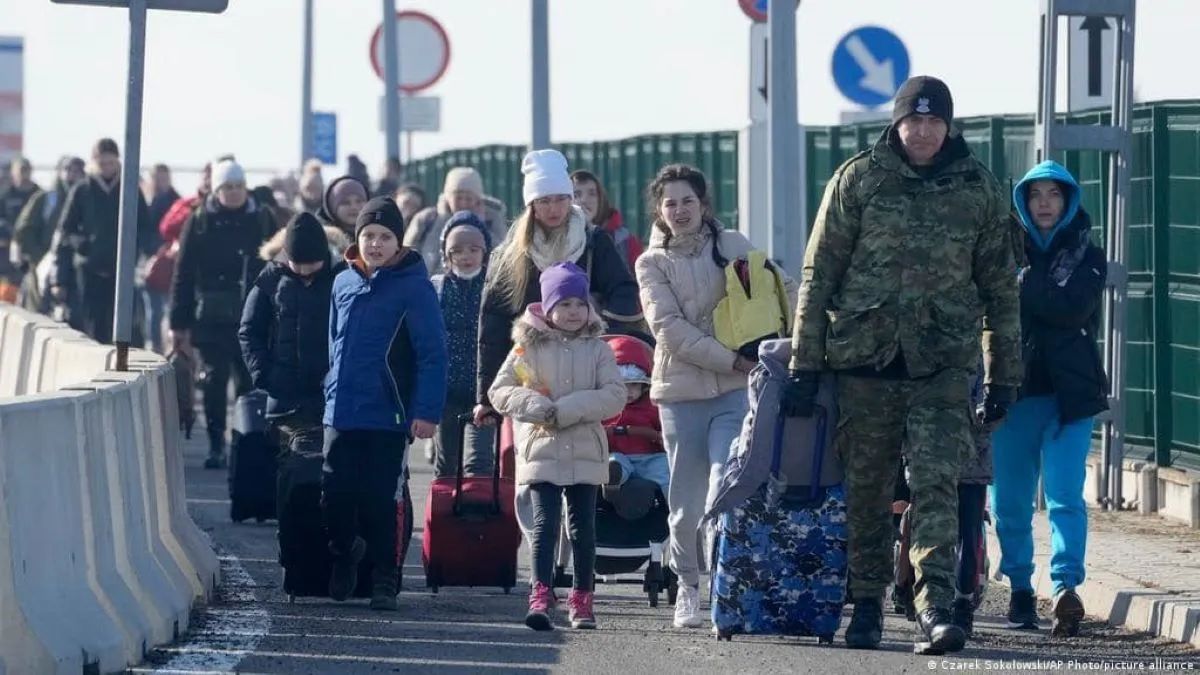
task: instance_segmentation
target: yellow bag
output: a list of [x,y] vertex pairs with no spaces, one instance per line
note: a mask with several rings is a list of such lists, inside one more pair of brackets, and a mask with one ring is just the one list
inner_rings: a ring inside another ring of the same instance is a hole
[[782,278],[773,264],[769,266],[765,253],[758,250],[751,250],[744,259],[749,279],[749,292],[739,277],[738,268],[742,259],[732,261],[725,267],[726,285],[726,296],[718,303],[713,315],[715,338],[725,346],[735,351],[750,343],[765,337],[781,337],[791,333],[791,310]]

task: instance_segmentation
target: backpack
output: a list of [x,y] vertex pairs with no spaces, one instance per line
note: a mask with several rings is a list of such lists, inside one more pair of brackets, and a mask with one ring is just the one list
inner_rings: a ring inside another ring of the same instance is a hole
[[[817,398],[818,412],[811,418],[781,418],[781,404],[788,381],[788,363],[791,357],[790,339],[772,339],[761,343],[759,362],[749,375],[749,411],[744,419],[741,432],[732,446],[721,483],[708,514],[709,519],[740,505],[770,479],[780,488],[788,490],[815,491],[820,488],[842,483],[842,467],[832,445],[838,417],[834,373],[824,373],[821,378]],[[819,475],[814,476],[815,467],[819,467]]]
[[781,276],[762,251],[752,250],[745,256],[725,266],[726,294],[713,311],[714,333],[718,341],[731,350],[740,352],[749,347],[744,356],[754,358],[758,342],[766,338],[777,338],[790,334],[791,314],[787,295]]

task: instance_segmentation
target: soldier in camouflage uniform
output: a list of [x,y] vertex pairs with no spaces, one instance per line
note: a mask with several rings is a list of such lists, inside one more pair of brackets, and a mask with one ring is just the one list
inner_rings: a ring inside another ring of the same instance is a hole
[[1012,224],[1007,196],[987,169],[972,156],[962,136],[951,128],[954,104],[946,84],[929,76],[907,80],[897,95],[891,124],[872,148],[843,163],[829,182],[807,247],[793,339],[790,383],[784,411],[792,416],[811,416],[819,372],[828,368],[837,372],[840,415],[836,442],[845,467],[848,505],[850,589],[856,608],[845,638],[852,648],[877,648],[882,634],[882,596],[892,574],[891,498],[903,446],[909,451],[913,513],[911,560],[916,570],[915,601],[920,626],[934,651],[959,651],[966,634],[951,622],[957,530],[957,485],[961,458],[973,454],[967,386],[982,346],[986,369],[985,408],[988,422],[1002,418],[1020,380],[1018,292],[1011,243]]

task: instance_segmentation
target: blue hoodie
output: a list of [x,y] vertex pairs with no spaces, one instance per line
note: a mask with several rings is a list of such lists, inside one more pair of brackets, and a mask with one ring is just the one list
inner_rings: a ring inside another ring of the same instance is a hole
[[[1014,188],[1013,199],[1023,226],[1036,246],[1043,251],[1048,250],[1059,232],[1073,221],[1080,208],[1081,192],[1076,180],[1066,168],[1051,160],[1047,160],[1033,167]],[[1064,192],[1065,207],[1061,217],[1048,237],[1044,237],[1034,221],[1028,209],[1028,188],[1030,184],[1040,180],[1053,180],[1060,184]]]
[[417,419],[436,423],[441,419],[446,395],[447,371],[446,337],[438,301],[421,256],[410,249],[395,265],[383,267],[368,275],[359,258],[356,244],[345,252],[349,267],[337,276],[333,284],[329,325],[330,368],[325,380],[325,425],[340,430],[381,430],[407,433],[409,423]]

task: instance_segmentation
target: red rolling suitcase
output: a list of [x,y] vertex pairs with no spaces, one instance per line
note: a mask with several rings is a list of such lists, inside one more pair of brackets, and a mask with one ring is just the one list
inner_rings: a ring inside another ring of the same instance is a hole
[[[493,475],[489,477],[463,477],[463,457],[466,451],[460,452],[456,476],[436,479],[431,485],[426,511],[422,556],[427,585],[435,594],[442,586],[498,586],[508,593],[517,583],[517,553],[521,538],[515,515],[515,484],[512,478],[502,478],[500,474],[500,436],[497,432]],[[458,419],[460,435],[464,433],[472,415],[466,414]]]

